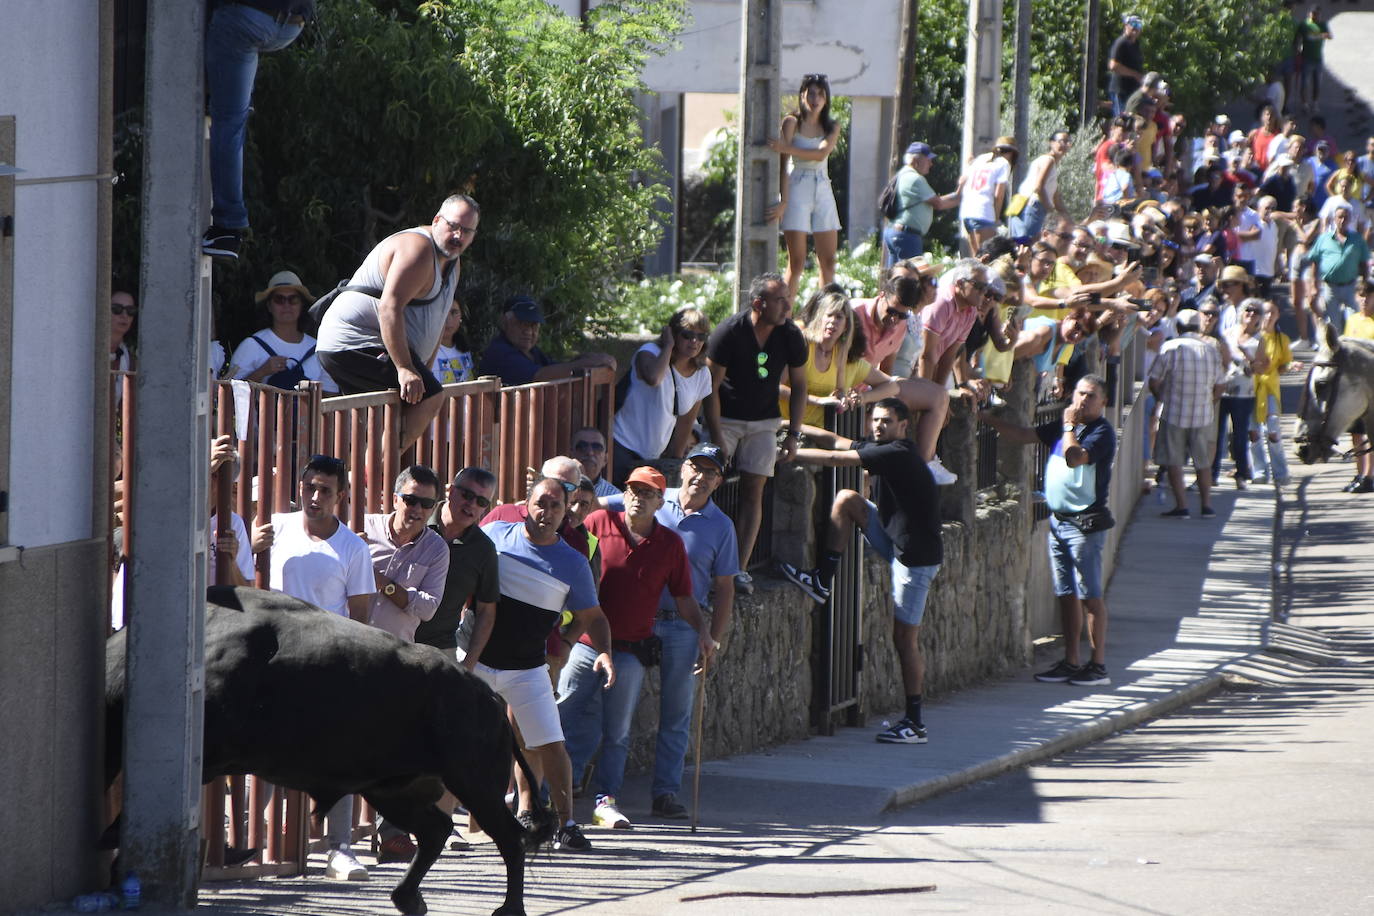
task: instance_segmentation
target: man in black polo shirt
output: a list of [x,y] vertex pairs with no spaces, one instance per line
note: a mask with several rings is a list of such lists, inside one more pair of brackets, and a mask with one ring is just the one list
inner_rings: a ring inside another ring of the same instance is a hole
[[[767,478],[773,476],[775,460],[790,461],[798,448],[797,432],[806,407],[806,380],[807,344],[801,332],[790,319],[791,302],[786,281],[776,272],[759,275],[750,285],[750,308],[720,323],[710,337],[706,349],[711,376],[713,396],[706,400],[706,424],[711,441],[722,447],[727,456],[732,455],[740,475],[739,515],[736,520],[741,573],[736,576],[736,589],[748,595],[754,587],[746,568],[757,536],[762,513],[762,494]],[[790,416],[794,418],[781,448],[776,441],[782,417],[778,406],[779,388],[785,373],[790,390]]]
[[1144,74],[1143,56],[1139,44],[1143,21],[1140,16],[1133,13],[1123,16],[1123,32],[1113,43],[1109,52],[1109,92],[1112,104],[1112,114],[1115,118],[1124,112],[1127,100],[1141,85]]
[[[448,543],[450,562],[442,597],[433,617],[419,626],[414,641],[436,647],[450,654],[460,643],[468,653],[463,665],[473,671],[490,633],[495,605],[500,596],[498,563],[495,548],[478,525],[491,505],[495,487],[495,476],[485,468],[469,467],[460,471],[448,488],[447,498],[435,511],[429,526]],[[471,613],[463,613],[471,600]]]
[[801,462],[826,466],[861,466],[873,475],[878,503],[869,502],[858,492],[845,489],[836,495],[818,568],[804,572],[786,563],[779,563],[783,574],[817,602],[824,603],[829,597],[833,578],[853,526],[858,525],[872,548],[890,562],[894,595],[893,639],[900,663],[906,701],[904,718],[875,736],[880,743],[926,744],[927,734],[921,715],[924,664],[918,640],[928,592],[944,558],[938,493],[932,474],[907,435],[910,412],[902,400],[890,397],[876,403],[870,420],[872,439],[850,440],[834,436],[832,449],[800,448],[796,457]]

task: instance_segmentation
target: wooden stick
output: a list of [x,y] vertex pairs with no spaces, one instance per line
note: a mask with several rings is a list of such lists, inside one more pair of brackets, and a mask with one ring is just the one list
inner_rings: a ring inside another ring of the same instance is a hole
[[707,673],[704,667],[699,674],[700,680],[698,687],[696,701],[696,715],[693,790],[693,799],[691,823],[691,832],[696,834],[699,811],[702,750],[702,737],[705,708],[705,688]]

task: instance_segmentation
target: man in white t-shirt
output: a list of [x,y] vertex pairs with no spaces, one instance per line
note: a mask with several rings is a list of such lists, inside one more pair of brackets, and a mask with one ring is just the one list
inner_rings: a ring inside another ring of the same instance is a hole
[[962,194],[959,211],[959,217],[971,253],[977,252],[982,243],[996,234],[996,230],[1005,206],[1014,163],[1019,154],[1013,137],[1004,136],[999,138],[991,151],[976,157],[968,164],[961,182]]
[[[270,587],[308,602],[330,612],[366,623],[376,586],[371,557],[367,545],[334,515],[347,486],[347,472],[343,460],[318,454],[308,461],[299,479],[299,512],[274,514],[270,572]],[[328,835],[330,850],[326,864],[326,877],[347,880],[366,880],[367,872],[351,851],[353,796],[348,794],[328,811]]]

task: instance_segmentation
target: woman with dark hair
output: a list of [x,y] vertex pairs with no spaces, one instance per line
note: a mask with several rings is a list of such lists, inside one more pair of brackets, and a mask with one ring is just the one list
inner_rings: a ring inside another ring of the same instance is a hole
[[705,343],[711,331],[710,321],[699,309],[688,307],[675,312],[656,340],[642,345],[633,358],[623,381],[624,398],[616,410],[613,431],[614,448],[613,483],[621,487],[632,470],[662,457],[682,458],[690,445],[691,431],[704,398],[711,393],[711,374],[705,367]]
[[830,89],[825,74],[806,74],[798,93],[798,108],[783,120],[779,138],[768,141],[768,146],[780,155],[782,169],[786,172],[790,158],[792,169],[780,186],[780,203],[768,211],[767,218],[771,221],[781,215],[781,225],[788,252],[787,280],[789,296],[795,298],[805,264],[808,234],[813,235],[821,285],[833,282],[840,221],[827,170],[827,159],[838,141],[840,126],[830,114]]
[[272,276],[266,288],[255,295],[258,305],[264,305],[270,322],[268,327],[243,340],[235,350],[231,358],[230,377],[292,390],[303,380],[320,381],[325,392],[337,392],[337,388],[321,367],[315,352],[316,339],[305,332],[311,326],[306,308],[315,299],[293,271],[280,271]]

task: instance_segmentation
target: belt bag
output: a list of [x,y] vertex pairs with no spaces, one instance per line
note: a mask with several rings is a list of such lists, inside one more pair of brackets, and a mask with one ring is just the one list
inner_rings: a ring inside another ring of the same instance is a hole
[[1085,534],[1089,534],[1108,530],[1115,526],[1115,521],[1109,509],[1101,508],[1075,513],[1063,513],[1056,511],[1052,513],[1057,520],[1073,525]]
[[642,665],[646,668],[654,667],[660,663],[662,655],[662,639],[656,635],[652,635],[644,639],[637,641],[613,640],[612,645],[613,650],[629,652],[635,655]]

